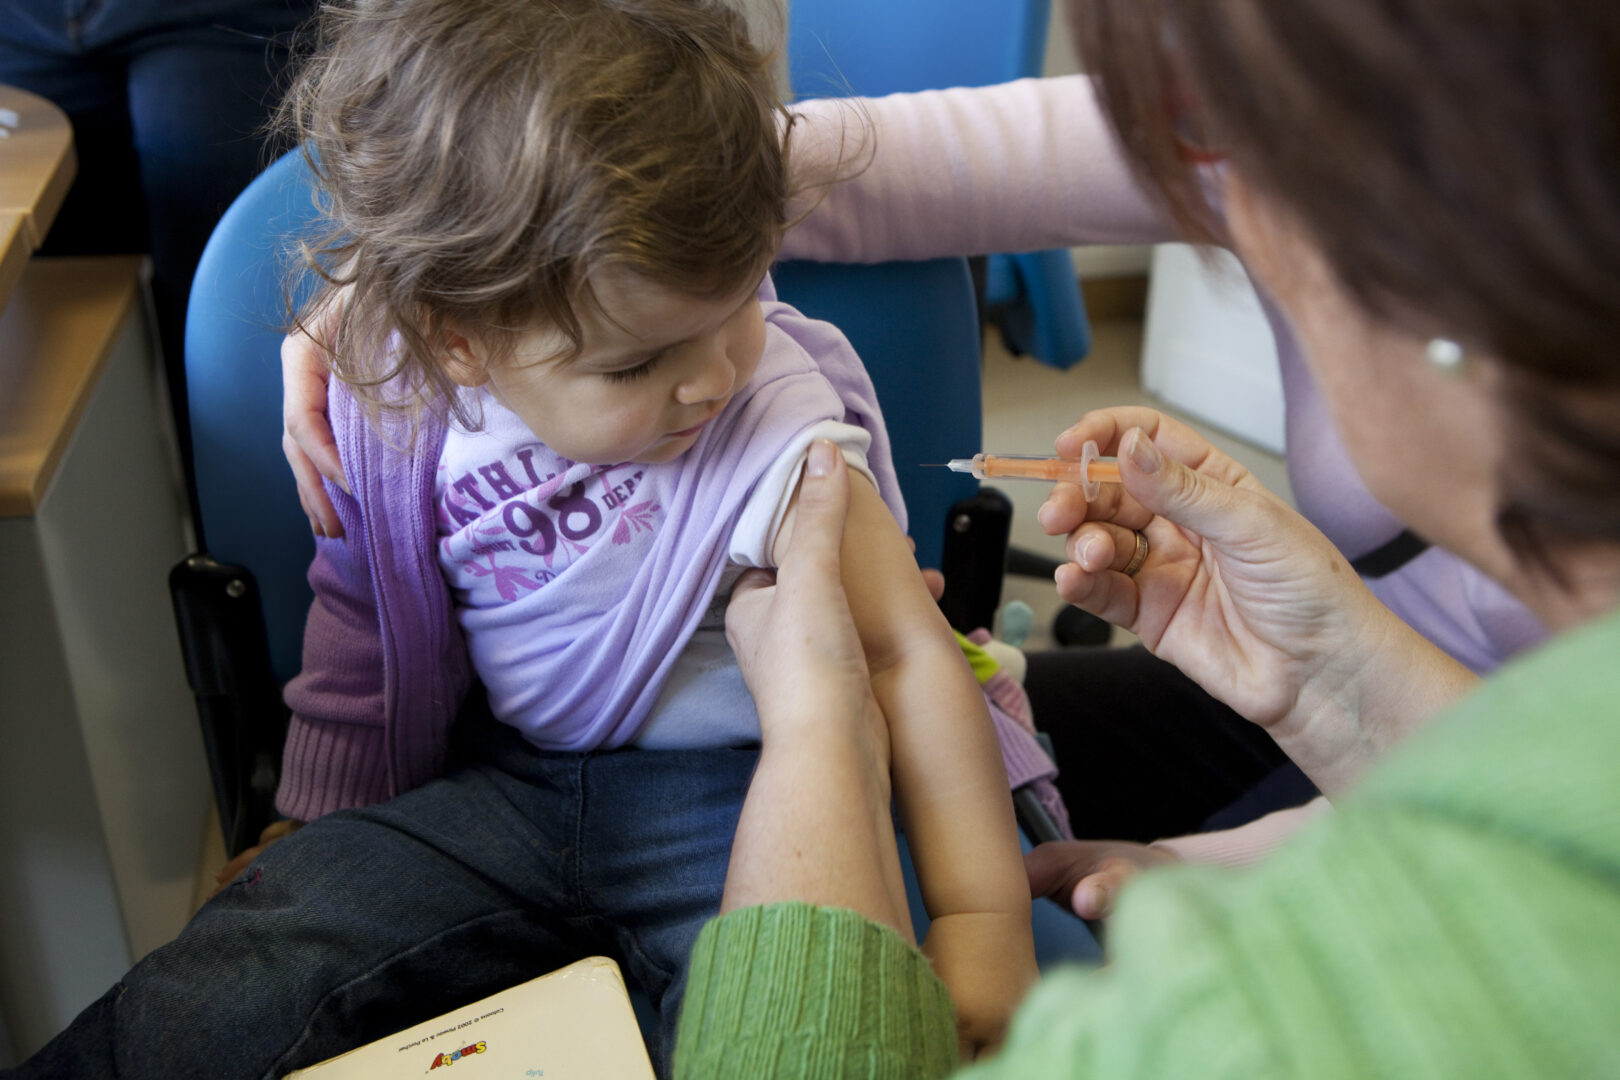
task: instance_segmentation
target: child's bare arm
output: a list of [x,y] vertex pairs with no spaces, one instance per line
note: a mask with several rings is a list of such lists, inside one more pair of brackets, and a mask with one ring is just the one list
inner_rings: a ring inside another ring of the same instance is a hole
[[933,923],[924,946],[955,997],[965,1040],[976,1047],[998,1042],[1006,1020],[1036,973],[1029,925],[1030,899],[1003,763],[984,699],[951,630],[925,586],[906,541],[871,482],[855,476],[842,551],[842,573],[850,608],[867,654],[874,692],[890,726],[894,788],[925,903]]

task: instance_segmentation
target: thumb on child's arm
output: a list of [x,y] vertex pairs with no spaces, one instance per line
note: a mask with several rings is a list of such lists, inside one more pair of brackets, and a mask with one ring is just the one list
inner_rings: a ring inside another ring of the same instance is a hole
[[810,446],[797,498],[793,528],[783,566],[784,570],[803,561],[831,559],[836,567],[849,505],[849,481],[847,465],[840,450],[828,440],[818,438]]
[[826,440],[817,440],[810,446],[800,483],[776,544],[777,572],[755,569],[747,570],[734,585],[727,613],[727,632],[735,650],[762,631],[768,605],[766,601],[776,586],[787,585],[802,606],[809,597],[820,597],[841,586],[839,556],[849,497],[847,467],[840,451]]

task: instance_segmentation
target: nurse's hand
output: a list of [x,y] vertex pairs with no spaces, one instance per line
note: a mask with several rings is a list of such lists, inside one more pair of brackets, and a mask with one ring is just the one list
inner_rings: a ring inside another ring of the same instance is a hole
[[864,653],[843,588],[839,557],[850,494],[845,458],[829,441],[818,440],[811,448],[797,497],[794,525],[778,573],[750,570],[737,582],[726,614],[726,632],[760,717],[762,749],[737,828],[721,911],[788,900],[853,909],[912,938],[892,824],[888,727],[873,695]]
[[[348,491],[327,411],[328,368],[323,344],[300,328],[284,338],[281,348],[283,375],[283,451],[297,481],[300,502],[316,536],[342,537],[343,527],[321,481],[322,475]],[[329,306],[309,323],[308,330],[319,336],[330,329],[335,309]]]
[[[1077,459],[1086,440],[1118,456],[1123,484],[1104,484],[1098,500],[1090,505],[1073,485],[1058,485],[1040,512],[1041,525],[1051,535],[1066,534],[1069,562],[1055,575],[1059,593],[1071,603],[1132,631],[1152,650],[1241,714],[1266,728],[1326,794],[1341,790],[1392,742],[1470,686],[1473,677],[1389,613],[1364,586],[1341,553],[1311,524],[1193,429],[1147,408],[1121,407],[1090,412],[1056,441],[1059,455]],[[1146,539],[1146,555],[1132,575],[1124,573],[1137,549],[1137,533]]]
[[[726,633],[760,716],[764,742],[795,736],[800,727],[853,724],[865,731],[876,711],[865,654],[841,583],[840,554],[849,497],[849,477],[842,455],[829,441],[817,440],[809,449],[806,470],[794,503],[792,533],[779,571],[748,570],[735,585],[726,613]],[[887,766],[887,728],[880,716],[871,735],[880,741],[885,770]]]

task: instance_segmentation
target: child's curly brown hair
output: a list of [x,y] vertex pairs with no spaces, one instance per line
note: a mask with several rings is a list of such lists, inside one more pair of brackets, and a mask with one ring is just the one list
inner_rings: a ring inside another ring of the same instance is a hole
[[303,262],[323,283],[299,317],[301,324],[340,291],[343,297],[321,329],[333,371],[372,405],[409,410],[441,406],[472,427],[441,361],[444,333],[473,329],[499,358],[521,331],[548,324],[580,347],[579,303],[594,303],[590,277],[608,268],[624,270],[681,293],[709,299],[733,293],[766,270],[786,223],[788,117],[773,86],[771,58],[752,46],[741,18],[723,6],[699,0],[364,0],[322,11],[314,50],[284,102],[280,123],[308,155],[332,229],[302,250]]

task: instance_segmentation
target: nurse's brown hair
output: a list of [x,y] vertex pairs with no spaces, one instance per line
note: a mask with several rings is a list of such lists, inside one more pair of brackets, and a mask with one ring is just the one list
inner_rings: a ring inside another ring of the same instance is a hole
[[1515,450],[1500,516],[1504,534],[1522,549],[1553,537],[1620,540],[1620,4],[1597,0],[1068,0],[1077,46],[1136,168],[1193,240],[1220,241],[1224,230],[1201,185],[1199,162],[1222,157],[1258,195],[1282,209],[1310,235],[1347,291],[1370,313],[1421,336],[1444,336],[1503,362]]

